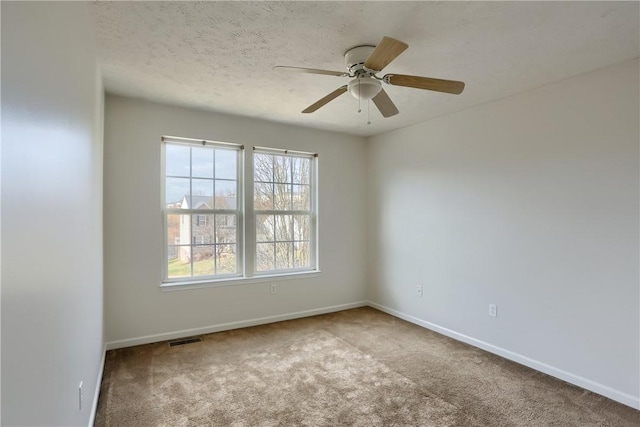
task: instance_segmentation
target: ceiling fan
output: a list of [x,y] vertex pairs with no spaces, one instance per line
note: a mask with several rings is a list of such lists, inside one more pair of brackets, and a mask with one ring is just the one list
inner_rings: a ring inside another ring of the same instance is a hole
[[384,117],[390,117],[399,113],[397,108],[382,87],[382,82],[392,85],[408,87],[454,94],[460,94],[465,86],[464,82],[398,74],[388,74],[381,78],[376,75],[409,47],[406,43],[389,37],[383,37],[377,46],[365,45],[352,48],[345,52],[346,72],[286,66],[274,66],[275,70],[327,75],[353,78],[348,84],[342,86],[306,108],[302,113],[312,113],[344,93],[348,91],[357,99],[366,101],[372,100]]

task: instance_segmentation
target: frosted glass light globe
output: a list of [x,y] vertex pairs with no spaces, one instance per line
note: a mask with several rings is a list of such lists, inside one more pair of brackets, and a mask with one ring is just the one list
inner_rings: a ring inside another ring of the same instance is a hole
[[368,101],[374,97],[379,93],[382,88],[382,85],[380,81],[373,78],[357,78],[350,81],[348,85],[348,89],[352,96],[356,98],[364,101]]

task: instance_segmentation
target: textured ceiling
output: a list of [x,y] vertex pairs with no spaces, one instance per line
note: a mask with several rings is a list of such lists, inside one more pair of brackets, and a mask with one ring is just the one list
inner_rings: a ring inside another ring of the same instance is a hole
[[[100,63],[108,92],[174,104],[362,135],[373,135],[474,106],[639,56],[639,2],[221,2],[101,2],[93,3]],[[346,93],[310,115],[300,111],[349,80],[341,77],[280,72],[271,69],[275,64],[344,71],[344,52],[351,47],[364,44],[376,44],[383,36],[394,37],[409,44],[409,48],[384,70],[383,74],[391,72],[465,81],[465,91],[458,96],[395,86],[384,86],[401,113],[385,120],[371,104],[371,124],[367,126],[366,105],[358,115],[358,101]]]

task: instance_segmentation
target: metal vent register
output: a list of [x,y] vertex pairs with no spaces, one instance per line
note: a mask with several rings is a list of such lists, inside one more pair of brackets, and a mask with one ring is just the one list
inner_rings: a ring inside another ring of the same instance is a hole
[[200,342],[203,340],[199,337],[194,337],[192,338],[188,338],[180,340],[172,341],[169,342],[169,346],[174,347],[172,346],[176,346]]

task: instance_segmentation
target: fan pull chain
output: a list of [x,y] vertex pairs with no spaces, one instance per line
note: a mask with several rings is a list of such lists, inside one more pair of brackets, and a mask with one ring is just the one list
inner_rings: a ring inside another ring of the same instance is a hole
[[370,101],[368,101],[367,104],[367,124],[369,125],[371,124],[370,117]]
[[358,113],[361,113],[361,94],[360,89],[361,91],[360,84],[360,79],[358,79]]

